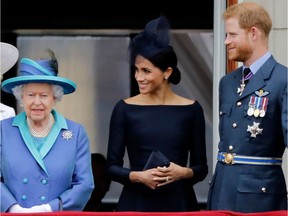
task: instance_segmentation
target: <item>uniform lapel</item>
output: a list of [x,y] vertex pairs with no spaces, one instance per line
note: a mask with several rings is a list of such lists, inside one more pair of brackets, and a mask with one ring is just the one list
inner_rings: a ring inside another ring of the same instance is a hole
[[242,77],[242,67],[241,67],[239,68],[234,72],[233,73],[233,78],[231,82],[231,87],[232,87],[234,94],[235,92],[235,96],[238,100],[239,94],[237,91],[237,90],[240,86]]
[[271,74],[276,63],[275,59],[271,56],[261,67],[257,72],[257,73],[252,76],[249,81],[249,82],[245,88],[245,89],[240,98],[243,98],[262,88],[266,85],[266,80],[270,78]]

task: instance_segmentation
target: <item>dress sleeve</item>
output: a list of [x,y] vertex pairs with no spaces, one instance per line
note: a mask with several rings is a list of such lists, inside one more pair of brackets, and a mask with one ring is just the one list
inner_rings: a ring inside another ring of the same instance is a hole
[[109,136],[107,156],[107,172],[110,177],[114,181],[124,184],[130,183],[129,176],[131,170],[123,167],[124,162],[125,148],[125,109],[126,105],[124,101],[120,100],[115,106],[112,112],[110,121]]
[[193,169],[194,175],[192,179],[194,185],[195,184],[200,181],[204,180],[208,173],[208,169],[206,152],[206,148],[205,127],[205,122],[204,113],[200,103],[196,102],[194,109],[196,110],[192,111],[195,113],[194,118],[192,132],[193,133],[192,140],[190,147],[190,167]]

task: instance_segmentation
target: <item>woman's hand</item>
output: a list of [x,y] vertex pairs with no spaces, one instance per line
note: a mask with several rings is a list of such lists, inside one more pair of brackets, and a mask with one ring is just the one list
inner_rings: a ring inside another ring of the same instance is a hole
[[170,162],[170,166],[168,167],[157,167],[157,169],[154,169],[151,174],[154,175],[153,181],[154,180],[159,182],[160,183],[156,186],[159,187],[160,187],[179,180],[181,179],[192,178],[193,176],[193,170],[190,168],[180,166],[172,162]]
[[157,178],[157,176],[152,173],[158,172],[156,168],[152,168],[154,169],[150,169],[143,171],[134,171],[130,172],[130,176],[129,177],[131,182],[135,182],[144,184],[145,185],[151,189],[157,189],[158,185],[166,181],[166,178],[162,178],[155,179],[155,177]]
[[130,181],[133,182],[141,183],[152,189],[157,189],[157,188],[182,179],[191,178],[193,177],[193,170],[190,168],[180,166],[172,162],[170,162],[170,166],[168,167],[159,167],[142,171],[132,171],[130,174]]

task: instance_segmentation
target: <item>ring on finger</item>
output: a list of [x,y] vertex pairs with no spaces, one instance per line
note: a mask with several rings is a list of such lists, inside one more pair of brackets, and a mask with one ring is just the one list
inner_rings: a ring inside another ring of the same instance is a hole
[[169,177],[167,175],[166,180],[167,183],[169,181]]

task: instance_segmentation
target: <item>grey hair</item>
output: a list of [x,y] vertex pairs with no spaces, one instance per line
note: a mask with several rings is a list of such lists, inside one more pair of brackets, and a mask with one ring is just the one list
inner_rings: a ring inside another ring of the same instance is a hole
[[[19,103],[22,104],[22,101],[23,89],[26,84],[22,84],[22,85],[15,86],[12,90],[13,94]],[[55,99],[57,102],[61,101],[62,97],[63,97],[64,93],[63,87],[59,86],[60,85],[51,84],[53,87],[53,92]]]

